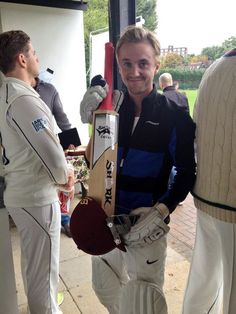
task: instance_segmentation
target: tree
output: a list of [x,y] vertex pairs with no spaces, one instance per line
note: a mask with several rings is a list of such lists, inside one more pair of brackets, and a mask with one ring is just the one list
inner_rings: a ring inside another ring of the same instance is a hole
[[204,55],[208,56],[208,59],[211,60],[215,60],[220,57],[223,53],[224,52],[224,48],[219,46],[214,46],[210,47],[207,47],[202,50],[201,54]]
[[231,37],[224,41],[222,45],[226,51],[229,50],[230,50],[236,47],[236,37],[232,36]]
[[207,47],[202,50],[201,54],[203,55],[207,55],[210,61],[211,60],[215,60],[223,55],[225,51],[227,51],[236,47],[236,37],[232,36],[231,37],[224,41],[221,46],[217,46]]
[[88,73],[90,65],[90,36],[92,32],[100,30],[105,28],[108,27],[108,0],[101,1],[99,0],[90,0],[88,3],[88,10],[84,12],[84,25],[85,47],[86,68],[87,76],[87,83],[89,83],[89,77]]
[[150,30],[155,31],[157,28],[158,21],[156,11],[156,0],[147,0],[145,1],[141,0],[137,0],[136,7],[136,16],[141,16],[144,18],[145,22],[145,27],[146,27]]
[[208,56],[206,55],[197,55],[199,56],[193,56],[189,61],[189,63],[206,62],[208,61]]
[[183,56],[179,55],[175,53],[169,53],[162,57],[161,58],[161,68],[174,68],[183,64],[184,59]]
[[84,12],[84,27],[85,41],[88,41],[91,32],[94,31],[108,27],[108,0],[101,1],[99,0],[90,0],[88,3],[88,10]]

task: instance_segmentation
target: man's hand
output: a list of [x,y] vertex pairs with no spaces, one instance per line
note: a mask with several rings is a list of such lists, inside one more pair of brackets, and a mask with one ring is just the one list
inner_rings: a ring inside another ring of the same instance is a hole
[[67,149],[68,150],[75,150],[77,148],[72,144],[70,144]]
[[[92,79],[91,84],[91,85],[86,92],[80,105],[80,111],[81,119],[83,123],[92,123],[93,112],[97,109],[99,105],[106,96],[107,96],[108,92],[108,86],[105,80],[101,75],[97,75]],[[119,108],[122,103],[124,98],[123,93],[117,90],[114,90],[112,95],[113,99],[113,106],[114,110],[118,112]]]
[[92,123],[93,111],[95,111],[104,98],[107,96],[108,92],[108,86],[106,82],[102,77],[103,76],[99,75],[95,77],[94,77],[91,82],[91,87],[89,87],[84,95],[83,99],[81,102],[80,107],[80,111],[81,119],[83,123]]
[[147,245],[159,239],[167,233],[168,233],[170,228],[165,224],[164,220],[169,214],[169,210],[164,204],[160,203],[155,205],[154,207],[141,207],[136,209],[131,212],[131,215],[139,215],[140,217],[135,225],[131,228],[130,232],[123,236],[124,241],[125,245],[130,247]]
[[69,193],[69,198],[72,199],[73,199],[74,195],[74,188],[75,180],[74,169],[72,165],[68,164],[68,179],[67,183],[62,185],[58,185],[59,190],[62,191]]

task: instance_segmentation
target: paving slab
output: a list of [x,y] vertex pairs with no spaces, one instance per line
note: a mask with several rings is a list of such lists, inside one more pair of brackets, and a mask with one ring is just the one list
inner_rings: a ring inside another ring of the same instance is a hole
[[178,262],[169,264],[166,268],[165,274],[165,278],[164,291],[166,298],[167,301],[169,314],[180,314],[181,312],[182,303],[183,299],[184,291],[189,270],[189,262],[185,260],[183,260]]

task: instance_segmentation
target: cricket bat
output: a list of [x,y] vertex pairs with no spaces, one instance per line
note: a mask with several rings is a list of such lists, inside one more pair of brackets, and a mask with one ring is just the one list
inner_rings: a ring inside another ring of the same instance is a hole
[[100,106],[93,114],[93,126],[91,146],[89,187],[88,196],[81,199],[75,208],[71,216],[70,226],[72,237],[78,248],[91,255],[102,255],[116,248],[126,252],[125,247],[114,225],[110,216],[114,215],[115,204],[117,156],[118,138],[118,114],[113,110],[112,103],[112,89],[113,67],[114,49],[111,43],[106,43],[105,48],[105,71],[104,76],[109,86],[109,93]]
[[109,86],[109,91],[107,96],[93,115],[93,126],[91,147],[90,166],[90,172],[88,196],[92,197],[98,203],[108,216],[114,215],[115,203],[116,179],[117,157],[118,135],[118,113],[113,110],[112,101],[113,71],[114,49],[113,44],[109,42],[105,44],[105,62],[104,77]]

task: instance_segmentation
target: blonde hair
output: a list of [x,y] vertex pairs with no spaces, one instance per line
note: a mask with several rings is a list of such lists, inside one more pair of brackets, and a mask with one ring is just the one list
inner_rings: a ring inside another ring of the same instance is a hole
[[162,89],[161,85],[162,86],[164,87],[168,86],[172,86],[173,85],[173,81],[172,76],[170,73],[164,73],[160,75],[159,80],[159,84]]
[[157,64],[161,63],[160,62],[160,44],[157,38],[155,33],[143,27],[132,25],[130,25],[124,30],[119,39],[116,46],[116,57],[118,60],[119,49],[120,51],[121,46],[125,44],[126,43],[138,43],[146,41],[148,41],[153,48],[155,57]]

